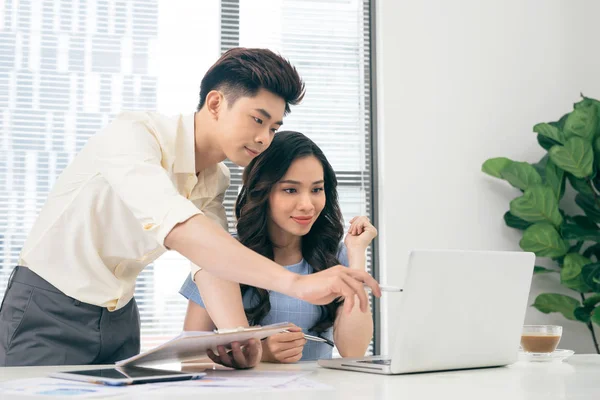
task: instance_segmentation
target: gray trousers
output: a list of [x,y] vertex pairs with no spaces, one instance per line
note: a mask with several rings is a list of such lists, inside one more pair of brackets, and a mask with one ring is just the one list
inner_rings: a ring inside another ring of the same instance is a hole
[[134,298],[126,306],[111,313],[105,308],[81,302],[66,295],[26,267],[16,267],[11,275],[0,310],[0,366],[68,365],[79,364],[111,364],[140,353],[140,323],[139,312]]

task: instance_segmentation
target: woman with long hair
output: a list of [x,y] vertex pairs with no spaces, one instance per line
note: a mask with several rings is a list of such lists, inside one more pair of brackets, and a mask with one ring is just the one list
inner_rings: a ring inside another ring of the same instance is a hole
[[[274,261],[284,268],[299,274],[309,274],[333,268],[350,268],[366,270],[365,250],[378,233],[366,217],[355,217],[344,240],[344,226],[337,193],[337,180],[333,169],[320,148],[306,136],[298,132],[286,131],[277,134],[269,148],[249,164],[243,175],[243,186],[236,201],[237,238],[245,246]],[[318,306],[271,291],[221,280],[201,269],[192,280],[189,276],[179,292],[189,300],[184,330],[207,330],[253,325],[265,325],[280,322],[290,322],[296,325],[287,332],[271,336],[262,342],[262,361],[285,363],[331,357],[333,342],[343,357],[364,356],[372,337],[373,327],[371,312],[361,312],[358,302],[348,312],[344,312],[340,302],[335,301],[323,306]],[[221,357],[209,352],[212,359],[223,364],[236,367],[236,360],[226,355]],[[326,342],[306,341],[304,333],[325,338]],[[219,349],[219,354],[223,354],[225,349]]]

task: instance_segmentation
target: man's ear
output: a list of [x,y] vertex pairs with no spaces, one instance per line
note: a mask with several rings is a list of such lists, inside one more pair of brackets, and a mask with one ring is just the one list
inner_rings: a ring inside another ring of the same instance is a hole
[[218,120],[219,114],[223,108],[226,101],[223,95],[220,91],[216,90],[211,90],[207,95],[205,104],[209,113],[212,115],[215,120]]

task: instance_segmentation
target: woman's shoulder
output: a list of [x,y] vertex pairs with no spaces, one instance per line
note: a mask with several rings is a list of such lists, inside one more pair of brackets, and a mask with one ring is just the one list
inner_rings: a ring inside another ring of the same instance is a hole
[[[336,256],[337,260],[338,260],[339,264],[347,267],[349,266],[349,262],[347,249],[344,243],[340,242]],[[303,258],[303,263],[306,263],[307,266],[308,264]],[[310,268],[311,273],[313,270],[313,268]]]

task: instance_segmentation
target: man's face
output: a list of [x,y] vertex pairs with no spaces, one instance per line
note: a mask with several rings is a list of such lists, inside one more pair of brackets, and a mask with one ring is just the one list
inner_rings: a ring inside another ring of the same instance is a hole
[[285,101],[280,97],[261,88],[255,97],[239,97],[230,108],[226,101],[219,110],[218,122],[219,132],[217,136],[220,145],[227,158],[234,163],[243,167],[247,166],[251,160],[269,147],[276,132],[281,127],[285,109]]

